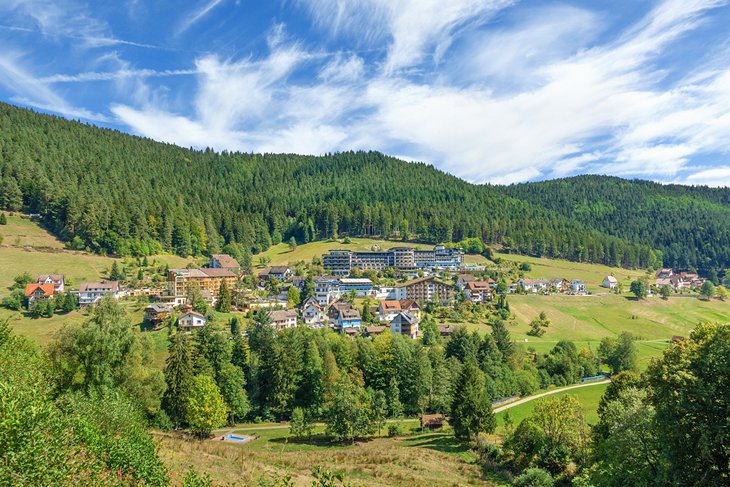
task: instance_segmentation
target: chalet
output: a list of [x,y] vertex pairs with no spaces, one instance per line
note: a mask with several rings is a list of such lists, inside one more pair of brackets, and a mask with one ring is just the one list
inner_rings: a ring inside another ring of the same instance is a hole
[[278,280],[282,282],[287,281],[292,277],[293,273],[291,269],[287,266],[273,266],[266,268],[259,273],[259,279],[263,281],[268,281],[273,278]]
[[402,311],[409,313],[415,317],[420,320],[421,318],[421,308],[417,301],[410,299],[399,299],[400,306]]
[[233,272],[227,269],[221,268],[212,268],[190,269],[185,268],[183,269],[169,269],[167,279],[168,293],[172,296],[186,296],[190,287],[197,286],[201,291],[205,300],[210,304],[214,304],[217,300],[221,284],[225,282],[229,290],[234,290],[239,277]]
[[460,274],[456,282],[456,288],[462,292],[465,288],[467,283],[472,282],[476,282],[477,278],[473,275],[469,274]]
[[178,318],[178,327],[186,331],[191,331],[194,329],[199,329],[205,326],[207,322],[207,320],[204,315],[194,311],[187,311]]
[[676,289],[682,286],[681,280],[677,279],[667,278],[657,278],[655,281],[655,286],[660,288],[665,286],[669,286],[671,288]]
[[327,316],[323,311],[321,307],[314,297],[310,297],[304,304],[301,309],[302,318],[305,324],[311,326],[322,326],[328,321]]
[[391,333],[406,335],[413,339],[417,338],[419,331],[419,320],[409,313],[400,311],[389,324]]
[[36,284],[52,284],[54,287],[54,293],[59,294],[64,292],[65,276],[60,274],[45,274],[43,275],[39,275],[36,280]]
[[379,335],[383,333],[390,328],[386,327],[388,326],[380,325],[373,325],[371,326],[367,326],[365,329],[364,335],[370,337]]
[[426,302],[435,302],[443,305],[451,302],[454,298],[454,286],[437,280],[432,276],[428,276],[397,285],[396,292],[397,299],[407,299]]
[[518,285],[521,287],[524,292],[530,292],[534,293],[541,292],[547,292],[550,288],[551,282],[547,279],[522,279],[518,281]]
[[347,327],[343,329],[342,328],[342,332],[352,338],[360,334],[360,328],[358,327]]
[[39,299],[46,299],[51,297],[55,294],[55,288],[53,284],[37,284],[28,284],[25,289],[25,297],[27,298],[29,307],[35,301]]
[[327,310],[327,316],[329,319],[329,321],[336,321],[338,317],[340,312],[344,310],[352,309],[352,307],[349,303],[342,301],[337,301],[330,306]]
[[604,279],[602,283],[602,287],[610,289],[614,289],[614,288],[618,287],[618,281],[614,276],[610,275],[609,275],[604,278]]
[[480,303],[492,300],[492,292],[489,283],[485,281],[474,281],[470,282],[467,282],[462,291],[466,299],[474,303]]
[[106,296],[110,296],[117,300],[123,294],[120,286],[119,281],[107,281],[105,282],[89,282],[81,284],[79,291],[79,305],[84,306],[91,305],[96,303]]
[[306,281],[306,277],[304,276],[293,276],[291,279],[291,286],[297,288],[299,292],[303,292],[305,285]]
[[674,274],[673,269],[669,268],[661,268],[656,271],[656,278],[669,278],[673,276]]
[[581,294],[586,292],[586,286],[584,280],[574,279],[570,281],[570,291],[573,293],[577,294]]
[[396,300],[385,300],[381,301],[378,307],[377,316],[380,321],[385,321],[390,322],[401,310],[400,301]]
[[278,310],[276,311],[271,311],[269,315],[272,327],[274,327],[277,331],[279,330],[296,327],[297,323],[297,314],[295,310]]
[[166,319],[170,317],[173,311],[173,306],[168,303],[154,303],[144,308],[145,320],[155,325],[159,324]]
[[228,270],[237,274],[241,272],[241,267],[237,260],[231,256],[227,254],[211,254],[211,260],[209,266],[211,268],[217,268],[224,269]]
[[344,330],[347,328],[357,328],[359,331],[361,324],[361,317],[360,312],[356,309],[349,308],[351,309],[344,309],[340,311],[337,317],[337,328],[340,330]]

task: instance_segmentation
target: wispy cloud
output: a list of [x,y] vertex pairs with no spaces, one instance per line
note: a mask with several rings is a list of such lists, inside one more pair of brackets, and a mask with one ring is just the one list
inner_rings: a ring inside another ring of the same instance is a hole
[[180,23],[176,31],[176,35],[179,36],[201,20],[225,0],[211,0],[192,12],[187,13]]
[[86,72],[74,74],[57,74],[39,78],[43,83],[83,83],[97,81],[109,81],[130,78],[167,77],[178,76],[187,76],[197,74],[199,70],[193,69],[163,70],[145,69],[120,69],[122,70],[107,72]]

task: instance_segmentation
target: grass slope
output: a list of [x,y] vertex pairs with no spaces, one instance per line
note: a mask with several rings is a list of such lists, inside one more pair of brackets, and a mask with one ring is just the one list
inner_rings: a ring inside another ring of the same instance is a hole
[[592,424],[596,424],[598,420],[597,408],[603,394],[608,386],[608,384],[604,384],[594,386],[575,389],[553,394],[539,399],[522,404],[501,412],[495,415],[498,421],[498,426],[503,426],[504,417],[507,410],[515,426],[519,424],[525,418],[530,415],[540,400],[552,400],[557,399],[567,394],[575,396],[580,403],[587,423]]
[[352,486],[401,486],[424,485],[442,486],[465,485],[505,485],[497,481],[485,479],[469,452],[447,433],[428,433],[400,438],[375,438],[352,445],[335,445],[327,443],[301,444],[287,439],[288,429],[255,430],[262,437],[250,443],[240,445],[214,441],[199,442],[159,435],[160,455],[169,467],[174,482],[179,482],[188,466],[192,465],[200,471],[207,471],[219,484],[256,485],[261,478],[289,474],[296,485],[309,486],[312,481],[311,471],[314,465],[343,473]]

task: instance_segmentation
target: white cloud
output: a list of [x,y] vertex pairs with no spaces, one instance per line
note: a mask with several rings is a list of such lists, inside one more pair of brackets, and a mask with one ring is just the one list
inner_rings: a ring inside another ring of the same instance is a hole
[[[194,74],[197,83],[187,107],[169,105],[163,97],[149,93],[147,84],[138,85],[131,100],[111,106],[118,120],[139,134],[188,146],[251,151],[320,153],[337,150],[374,149],[436,164],[439,168],[476,182],[508,183],[538,178],[567,176],[578,171],[675,180],[693,172],[687,179],[702,180],[710,169],[692,170],[692,158],[705,153],[730,153],[730,67],[727,57],[717,56],[697,70],[669,77],[661,57],[690,31],[701,26],[707,11],[723,3],[715,0],[664,1],[633,25],[606,41],[606,19],[583,8],[561,6],[543,7],[519,18],[515,24],[485,25],[485,21],[512,2],[457,0],[450,2],[309,0],[305,2],[316,22],[335,36],[361,36],[366,47],[387,45],[385,55],[361,56],[345,50],[330,55],[291,40],[280,22],[267,35],[268,55],[232,60],[213,54],[197,57],[194,69],[163,71],[137,69],[120,61],[114,70],[46,77],[43,84],[106,79],[117,82]],[[419,69],[422,75],[410,76],[409,68]]]
[[730,187],[730,166],[722,166],[714,168],[701,170],[692,174],[691,174],[682,180],[678,181],[685,184],[704,185],[715,187]]

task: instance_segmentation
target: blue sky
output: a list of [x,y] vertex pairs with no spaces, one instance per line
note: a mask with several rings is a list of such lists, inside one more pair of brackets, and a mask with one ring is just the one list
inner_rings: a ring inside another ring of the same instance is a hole
[[207,0],[181,1],[1,0],[0,9],[0,100],[184,146],[259,152],[290,152],[314,154],[353,149],[378,150],[409,160],[423,161],[473,182],[507,183],[593,173],[693,184],[730,185],[730,6],[723,0],[514,1],[510,0]]

